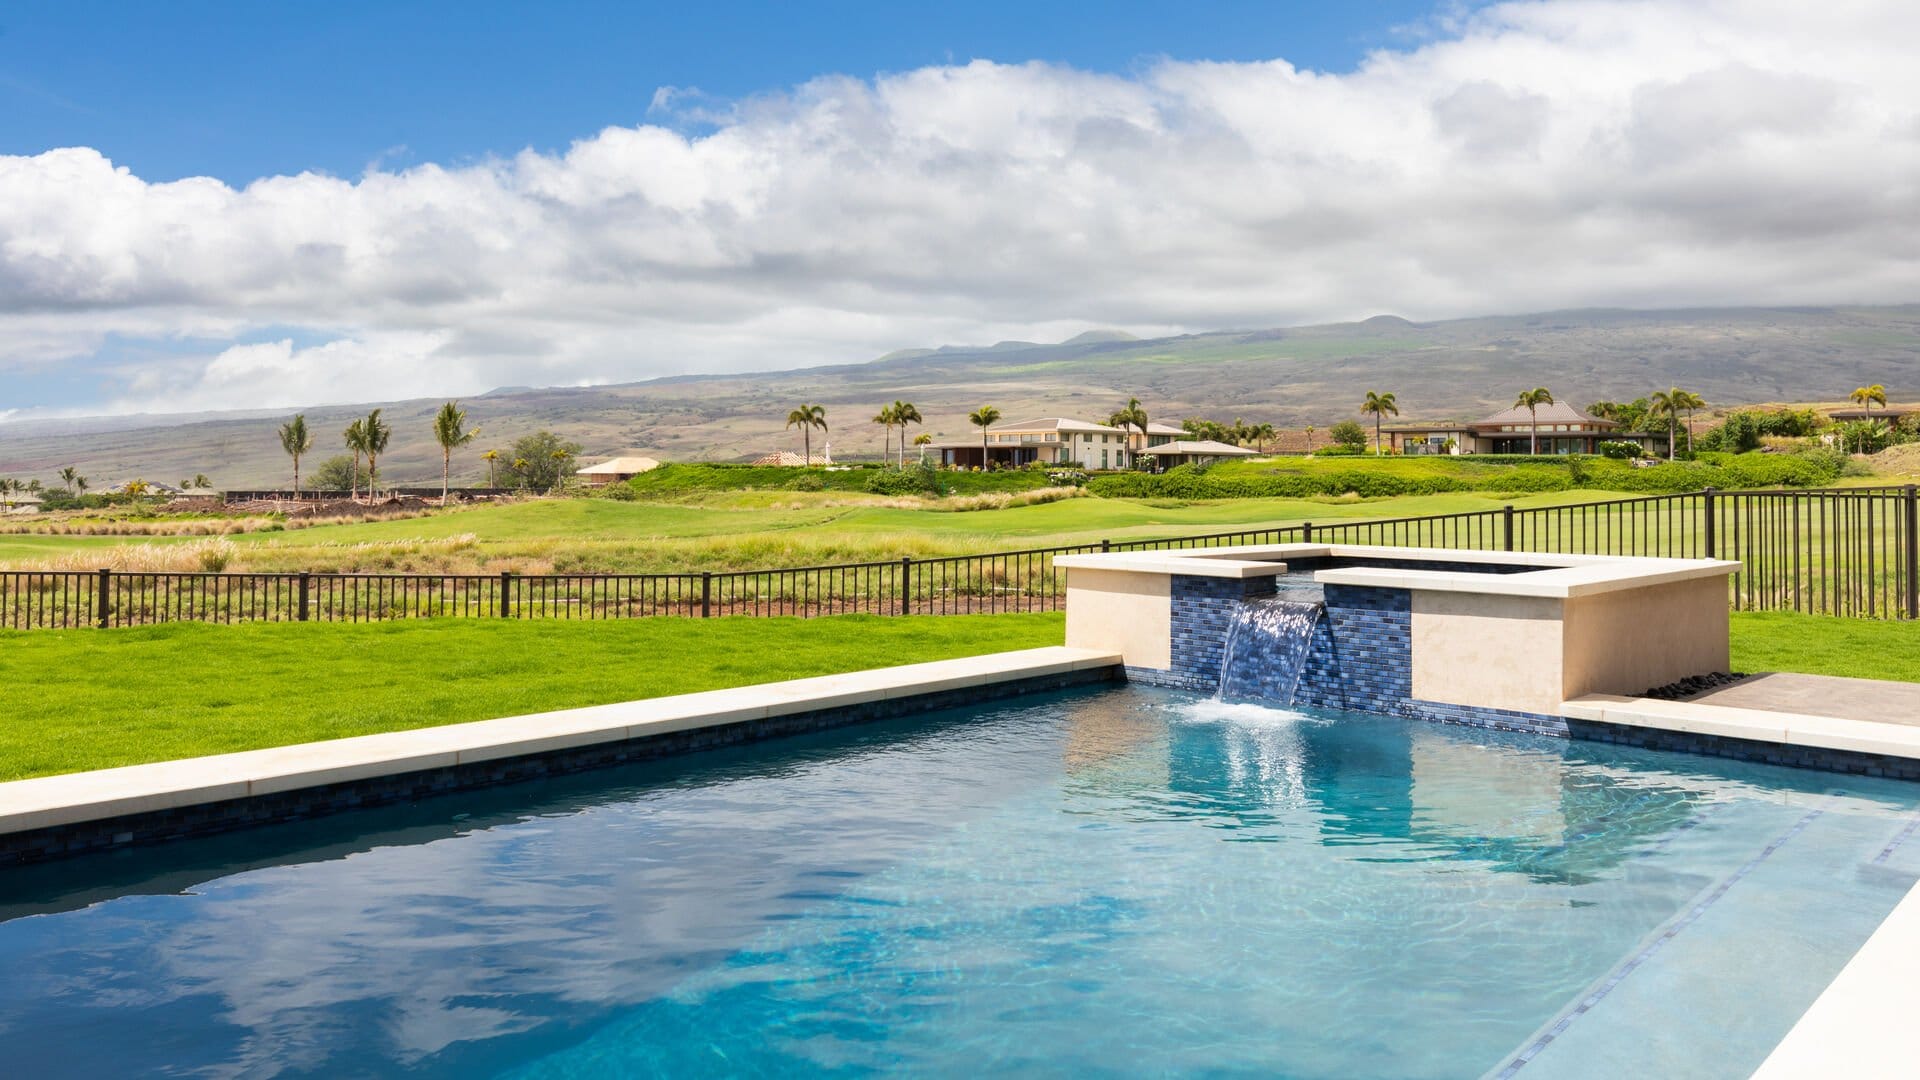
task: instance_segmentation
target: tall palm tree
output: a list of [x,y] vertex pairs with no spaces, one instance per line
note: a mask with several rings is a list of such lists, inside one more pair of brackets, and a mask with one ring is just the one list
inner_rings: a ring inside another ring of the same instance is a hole
[[293,471],[293,489],[295,501],[299,499],[300,483],[300,458],[312,449],[313,437],[306,424],[303,414],[297,414],[292,420],[280,427],[279,436],[284,451],[292,457]]
[[1304,429],[1307,452],[1310,456],[1313,451],[1313,438],[1315,430],[1315,426],[1311,424],[1307,424]]
[[1879,403],[1883,408],[1888,404],[1884,386],[1880,384],[1873,384],[1869,386],[1857,388],[1850,396],[1851,400],[1860,405],[1870,414],[1873,403]]
[[496,464],[500,456],[498,449],[491,449],[480,455],[487,463],[489,471],[489,488],[497,487],[496,470]]
[[353,453],[353,462],[350,483],[350,499],[358,501],[358,480],[360,461],[366,450],[366,426],[364,418],[355,420],[344,429],[343,438],[345,445]]
[[385,452],[391,435],[391,427],[381,419],[381,409],[373,409],[365,420],[365,444],[368,461],[368,473],[369,479],[368,496],[372,498],[377,486],[377,460],[379,455]]
[[1702,397],[1690,391],[1684,390],[1678,390],[1679,400],[1675,406],[1686,411],[1687,417],[1686,427],[1689,435],[1690,452],[1693,444],[1693,422],[1695,410],[1706,408],[1707,404]]
[[19,481],[5,477],[0,477],[0,504],[10,509],[13,505],[13,493],[24,489]]
[[1374,418],[1376,430],[1376,457],[1383,453],[1381,441],[1381,420],[1386,415],[1399,415],[1395,394],[1391,392],[1383,394],[1369,390],[1360,409],[1363,414],[1371,414]]
[[995,406],[985,405],[968,414],[968,421],[981,429],[983,460],[982,468],[985,469],[989,463],[988,428],[1001,419],[1001,412]]
[[1250,430],[1260,452],[1264,454],[1266,450],[1266,445],[1276,437],[1276,430],[1271,422],[1263,422],[1254,426]]
[[805,464],[810,467],[813,463],[810,446],[810,433],[816,427],[824,432],[828,430],[825,407],[818,404],[804,404],[788,413],[786,427],[790,429],[798,425],[803,433],[803,445],[805,452]]
[[1679,413],[1684,410],[1689,393],[1676,387],[1663,391],[1657,391],[1648,397],[1649,406],[1647,412],[1649,417],[1666,417],[1669,428],[1669,462],[1674,461],[1676,453],[1677,431]]
[[471,442],[479,434],[479,429],[466,430],[465,425],[467,413],[458,407],[457,401],[450,401],[443,404],[436,414],[433,423],[435,439],[443,451],[443,483],[442,506],[447,506],[449,493],[450,460],[452,451]]
[[1550,391],[1544,387],[1537,387],[1530,390],[1524,391],[1516,398],[1515,407],[1528,409],[1530,416],[1530,455],[1538,455],[1537,434],[1537,407],[1554,404],[1554,399]]
[[908,424],[922,424],[925,419],[913,403],[896,400],[891,407],[895,423],[900,427],[899,456],[899,465],[904,469],[904,454],[906,443],[906,434],[905,429]]
[[[1110,426],[1126,429],[1137,429],[1141,436],[1143,450],[1149,419],[1148,414],[1137,397],[1130,397],[1123,408],[1110,415],[1108,422]],[[1132,439],[1130,434],[1127,439],[1128,454],[1133,454]]]
[[74,494],[76,481],[85,480],[78,473],[76,467],[68,466],[61,469],[59,475],[68,494]]
[[73,489],[76,494],[84,493],[89,486],[89,479],[83,475],[77,475],[72,478],[71,482]]
[[926,458],[926,449],[934,440],[933,435],[924,432],[914,437],[913,444],[920,448],[920,460],[924,465]]
[[883,464],[891,460],[891,437],[892,429],[897,420],[897,416],[894,406],[883,406],[872,419],[872,422],[883,427]]

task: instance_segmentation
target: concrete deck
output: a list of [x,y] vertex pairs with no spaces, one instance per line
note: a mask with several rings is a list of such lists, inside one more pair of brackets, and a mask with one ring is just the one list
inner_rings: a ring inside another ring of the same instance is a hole
[[1920,726],[1920,684],[1903,682],[1771,672],[1687,698],[1688,703],[1894,724]]
[[1770,743],[1920,759],[1920,724],[1887,722],[1836,715],[1744,707],[1702,699],[1678,701],[1599,694],[1590,694],[1561,703],[1560,713],[1570,719]]

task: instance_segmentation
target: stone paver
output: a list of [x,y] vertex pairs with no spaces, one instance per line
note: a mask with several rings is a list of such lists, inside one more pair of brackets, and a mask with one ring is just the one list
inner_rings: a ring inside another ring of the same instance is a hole
[[1783,673],[1757,675],[1739,683],[1702,693],[1687,699],[1690,703],[1907,725],[1920,726],[1920,684],[1901,682]]

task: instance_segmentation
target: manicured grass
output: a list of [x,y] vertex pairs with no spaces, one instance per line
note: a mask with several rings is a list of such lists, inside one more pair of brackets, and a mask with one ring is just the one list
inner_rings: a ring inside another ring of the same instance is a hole
[[902,617],[846,616],[824,619],[648,619],[583,623],[428,620],[366,625],[256,624],[225,627],[187,624],[109,631],[0,633],[0,683],[7,703],[0,711],[0,781],[660,696],[1061,643],[1063,615]]
[[1777,671],[1914,682],[1920,682],[1920,622],[1857,619],[1775,612],[1732,614],[1732,665],[1739,672]]

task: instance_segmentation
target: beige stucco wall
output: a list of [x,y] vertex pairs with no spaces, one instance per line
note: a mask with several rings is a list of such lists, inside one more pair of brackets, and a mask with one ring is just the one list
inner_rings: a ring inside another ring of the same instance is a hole
[[1633,694],[1689,676],[1727,670],[1730,665],[1727,579],[1716,576],[1567,600],[1563,694],[1567,699],[1589,693]]
[[1066,644],[1071,647],[1121,652],[1127,665],[1162,670],[1171,668],[1171,575],[1069,567],[1067,571],[1067,613]]
[[1562,689],[1562,599],[1414,590],[1412,597],[1412,696],[1419,700],[1556,715],[1565,695]]

